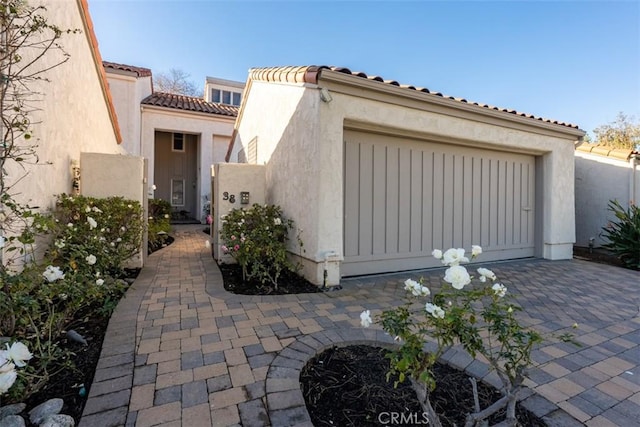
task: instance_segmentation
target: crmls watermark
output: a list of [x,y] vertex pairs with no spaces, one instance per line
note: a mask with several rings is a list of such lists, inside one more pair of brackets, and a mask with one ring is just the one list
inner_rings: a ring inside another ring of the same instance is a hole
[[417,412],[401,413],[403,412],[381,412],[378,416],[378,422],[383,425],[428,425],[429,421],[427,413]]

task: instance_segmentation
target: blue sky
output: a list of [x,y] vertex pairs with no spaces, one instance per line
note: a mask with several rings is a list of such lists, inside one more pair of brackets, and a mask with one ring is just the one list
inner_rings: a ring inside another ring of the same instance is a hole
[[640,119],[640,1],[557,1],[444,2],[426,1],[241,1],[88,0],[102,56],[105,60],[150,68],[156,73],[179,67],[190,74],[193,81],[202,86],[206,75],[245,82],[248,69],[255,67],[291,65],[332,65],[341,66],[458,97],[576,124],[587,131],[614,120],[619,110]]

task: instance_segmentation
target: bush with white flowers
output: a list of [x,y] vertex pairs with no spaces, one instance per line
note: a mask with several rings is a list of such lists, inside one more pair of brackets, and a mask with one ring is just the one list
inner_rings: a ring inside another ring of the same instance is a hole
[[27,363],[33,356],[26,345],[21,342],[14,342],[12,345],[6,344],[6,349],[0,351],[0,397],[8,392],[10,388],[14,385],[18,377],[18,372],[16,368],[21,368],[25,367]]
[[[248,280],[254,279],[263,284],[273,285],[276,290],[279,278],[284,270],[295,270],[295,266],[288,260],[287,243],[289,239],[289,231],[293,229],[294,224],[292,220],[284,218],[281,207],[274,205],[265,205],[255,204],[247,209],[233,209],[224,217],[220,235],[223,243],[222,251],[234,258],[243,269],[243,279]],[[298,244],[302,246],[301,238],[298,238]]]
[[[126,289],[126,284],[122,280],[126,259],[139,251],[143,229],[143,216],[139,203],[119,198],[102,199],[63,195],[58,197],[56,210],[50,215],[33,214],[34,230],[27,230],[27,239],[23,235],[8,242],[13,248],[17,242],[35,241],[37,231],[44,236],[38,237],[43,244],[50,243],[42,259],[34,259],[24,264],[22,269],[0,268],[0,337],[8,337],[13,341],[25,342],[36,356],[35,361],[14,378],[4,353],[0,353],[1,371],[5,373],[0,380],[7,390],[5,399],[11,402],[23,400],[43,387],[49,381],[55,380],[56,373],[68,368],[72,359],[71,352],[60,345],[60,337],[78,312],[89,313],[93,316],[109,316]],[[17,356],[20,346],[14,343],[10,349],[11,364],[20,367]]]
[[113,276],[121,275],[128,259],[140,252],[144,227],[144,217],[140,203],[119,197],[99,198],[80,196],[73,196],[62,194],[57,197],[53,235],[55,247],[50,251],[55,263],[67,266],[75,273],[94,275],[96,271]]
[[[438,291],[430,290],[420,282],[409,279],[404,282],[407,300],[404,305],[383,311],[377,318],[383,329],[401,343],[400,347],[390,354],[390,374],[397,374],[400,382],[408,378],[424,388],[423,406],[429,417],[431,426],[442,425],[430,403],[429,394],[435,386],[432,368],[440,356],[452,346],[458,344],[474,357],[478,354],[484,356],[501,380],[503,397],[490,407],[482,409],[476,406],[476,412],[467,415],[467,425],[472,426],[483,421],[499,410],[506,407],[506,425],[515,425],[515,407],[517,393],[522,386],[526,370],[531,364],[531,350],[543,339],[539,333],[520,324],[514,314],[521,309],[511,302],[505,287],[491,270],[479,267],[475,276],[464,266],[470,259],[464,249],[453,248],[443,252],[437,249],[431,254],[449,268],[445,271],[443,284]],[[366,309],[361,315],[361,325],[366,328],[373,322],[370,311]],[[426,343],[436,341],[436,352],[428,353],[424,351]],[[471,260],[482,253],[482,247],[473,245],[471,252]],[[477,393],[474,381],[471,385]]]

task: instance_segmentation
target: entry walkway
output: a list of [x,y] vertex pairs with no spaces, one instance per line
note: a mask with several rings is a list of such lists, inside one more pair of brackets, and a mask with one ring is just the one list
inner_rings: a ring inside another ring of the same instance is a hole
[[[311,425],[298,384],[299,371],[314,354],[336,343],[392,342],[381,330],[360,328],[359,315],[365,308],[375,312],[401,302],[405,278],[423,276],[434,287],[440,282],[442,270],[345,280],[339,292],[282,296],[238,296],[225,292],[218,269],[205,243],[208,237],[199,226],[177,226],[173,245],[151,255],[145,268],[119,304],[111,320],[81,426],[127,425],[132,426],[264,426]],[[526,407],[556,425],[621,426],[638,425],[640,412],[640,318],[637,307],[640,300],[640,273],[581,261],[559,261],[529,260],[494,264],[490,266],[523,308],[522,319],[542,332],[565,330],[577,321],[579,347],[563,343],[547,343],[534,352],[537,367],[531,370],[528,392],[523,396]],[[496,379],[482,362],[473,360],[461,352],[452,351],[444,356],[453,364],[491,382]]]

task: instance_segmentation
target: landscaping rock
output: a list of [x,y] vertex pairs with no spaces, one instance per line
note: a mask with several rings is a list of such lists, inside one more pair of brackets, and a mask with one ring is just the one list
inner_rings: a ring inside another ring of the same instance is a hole
[[86,346],[87,342],[85,338],[80,334],[74,330],[71,330],[67,331],[67,337],[73,341],[80,343]]
[[63,406],[63,400],[58,398],[54,398],[56,399],[51,399],[37,406],[30,411],[29,412],[29,419],[33,424],[40,425],[44,420],[50,416],[58,414],[61,410]]
[[75,423],[74,419],[70,415],[58,414],[54,415],[48,417],[39,427],[74,427]]
[[26,425],[25,421],[21,416],[17,415],[10,415],[0,419],[0,427],[25,427]]
[[22,403],[16,403],[18,404],[5,405],[7,406],[0,407],[0,420],[1,420],[6,417],[12,415],[17,415],[21,413],[26,407],[26,404]]

